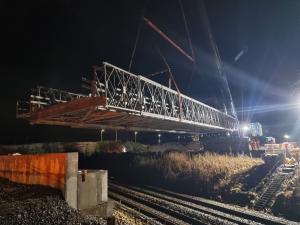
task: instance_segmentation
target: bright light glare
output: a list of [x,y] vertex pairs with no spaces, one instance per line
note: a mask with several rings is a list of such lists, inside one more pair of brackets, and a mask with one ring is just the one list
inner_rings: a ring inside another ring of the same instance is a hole
[[291,137],[287,134],[285,134],[284,137],[285,139],[289,139]]
[[247,125],[243,125],[242,128],[243,131],[245,132],[249,130],[249,126]]

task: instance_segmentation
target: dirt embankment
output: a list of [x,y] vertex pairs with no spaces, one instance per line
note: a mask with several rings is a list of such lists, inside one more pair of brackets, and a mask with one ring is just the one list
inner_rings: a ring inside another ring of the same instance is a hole
[[109,176],[121,182],[137,185],[150,185],[163,187],[179,192],[211,198],[226,202],[230,202],[233,198],[233,194],[240,199],[239,204],[244,206],[251,201],[247,192],[258,184],[272,166],[263,162],[261,159],[256,159],[243,156],[236,157],[232,156],[207,153],[208,154],[194,154],[174,153],[152,153],[134,154],[130,153],[124,154],[98,154],[87,157],[82,155],[79,158],[79,167],[93,169],[109,169]]
[[299,215],[300,207],[300,179],[299,177],[295,177],[286,184],[285,191],[284,191],[278,195],[276,200],[271,210],[273,214],[277,216],[281,216],[291,220],[300,221],[300,213]]

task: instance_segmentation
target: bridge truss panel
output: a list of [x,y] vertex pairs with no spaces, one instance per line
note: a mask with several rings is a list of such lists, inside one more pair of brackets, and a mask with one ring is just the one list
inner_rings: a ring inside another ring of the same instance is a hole
[[94,68],[94,80],[83,79],[90,84],[89,89],[92,94],[86,95],[72,93],[51,88],[39,87],[32,89],[29,102],[17,102],[17,118],[29,120],[31,124],[38,124],[59,125],[75,127],[81,127],[97,129],[120,129],[146,131],[179,132],[192,133],[230,131],[238,131],[238,123],[237,119],[216,109],[158,83],[140,75],[136,75],[121,69],[108,63],[103,63],[102,66]]
[[86,95],[73,93],[52,88],[42,87],[44,86],[39,86],[31,89],[31,92],[29,101],[18,101],[17,104],[17,110],[16,115],[21,117],[25,116],[43,109],[49,106],[54,105],[60,103],[64,103],[68,102],[85,97],[87,97]]
[[167,120],[176,121],[189,124],[226,130],[238,130],[238,123],[237,119],[216,109],[198,101],[160,84],[142,76],[133,74],[108,63],[104,62],[102,67],[98,67],[95,71],[97,75],[96,77],[97,95],[106,97],[106,107],[112,109],[130,112],[130,113],[148,117],[159,118]]

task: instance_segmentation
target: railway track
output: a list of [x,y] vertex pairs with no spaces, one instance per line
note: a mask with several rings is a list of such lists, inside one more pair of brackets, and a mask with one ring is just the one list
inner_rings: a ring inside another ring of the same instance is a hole
[[272,178],[271,182],[255,204],[254,207],[254,209],[258,211],[262,210],[266,207],[270,206],[273,199],[275,199],[277,193],[279,192],[282,185],[287,178],[288,176],[288,174],[276,174],[274,178]]
[[133,200],[132,199],[116,193],[109,191],[109,197],[115,200],[119,201],[119,203],[133,208],[138,209],[139,212],[143,213],[147,216],[151,216],[152,218],[156,219],[162,223],[165,224],[184,225],[188,225],[188,223],[184,223],[186,222],[180,220],[165,213],[161,212],[158,210],[157,210],[137,201]]
[[291,224],[297,224],[297,223],[255,212],[254,212],[240,208],[230,206],[209,200],[176,193],[162,189],[151,187],[144,188],[118,184],[111,182],[109,186],[109,196],[114,199],[121,202],[126,205],[140,210],[147,215],[155,218],[162,223],[167,224],[244,224],[270,224],[274,225]]
[[[140,209],[136,209],[128,207],[120,202],[116,202],[116,207],[119,211],[123,212],[128,215],[130,215],[130,218],[134,218],[134,224],[139,223],[150,225],[162,225],[162,223],[161,223],[154,218],[147,216],[140,211]],[[121,218],[122,222],[125,222],[120,224],[131,224],[132,221],[128,221],[129,219],[125,217],[126,218]]]

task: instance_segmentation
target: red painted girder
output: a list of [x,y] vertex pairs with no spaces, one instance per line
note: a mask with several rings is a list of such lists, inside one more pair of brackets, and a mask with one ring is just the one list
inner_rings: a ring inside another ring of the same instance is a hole
[[86,97],[74,100],[69,102],[61,103],[55,105],[49,106],[34,113],[32,115],[31,119],[38,120],[40,120],[61,115],[79,111],[93,108],[94,107],[101,106],[105,106],[106,101],[104,96],[99,96],[95,97]]

